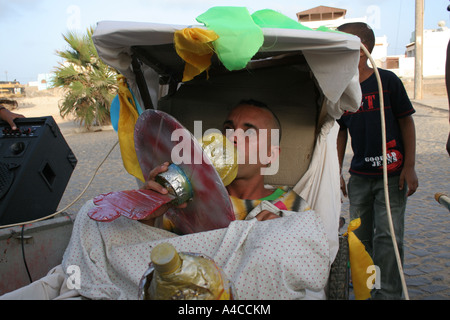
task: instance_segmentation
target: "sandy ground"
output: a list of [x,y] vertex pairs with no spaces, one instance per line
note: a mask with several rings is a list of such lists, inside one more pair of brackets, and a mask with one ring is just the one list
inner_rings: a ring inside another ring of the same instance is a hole
[[18,108],[12,111],[23,115],[26,117],[52,116],[58,124],[69,123],[73,125],[74,127],[79,126],[75,123],[73,123],[73,119],[68,118],[64,119],[60,116],[59,111],[58,105],[59,101],[63,99],[63,91],[59,89],[53,89],[42,91],[27,90],[27,96],[15,99],[18,103]]
[[[63,98],[63,89],[55,88],[43,91],[38,91],[31,88],[26,88],[26,96],[14,99],[18,102],[18,108],[11,111],[16,113],[21,114],[28,118],[33,117],[52,116],[64,134],[71,133],[79,133],[87,131],[77,123],[72,116],[63,118],[61,117],[58,105]],[[112,127],[108,126],[102,129],[112,129]],[[92,128],[93,132],[101,128]]]

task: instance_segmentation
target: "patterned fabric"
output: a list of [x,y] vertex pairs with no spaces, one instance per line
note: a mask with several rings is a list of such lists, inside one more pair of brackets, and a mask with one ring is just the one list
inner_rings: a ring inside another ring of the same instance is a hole
[[308,299],[310,290],[317,292],[323,289],[327,282],[330,262],[328,241],[321,219],[314,211],[306,211],[281,218],[261,222],[254,219],[247,221],[233,221],[228,228],[180,236],[161,229],[150,227],[139,222],[121,216],[112,222],[102,223],[90,219],[87,213],[94,205],[92,201],[88,201],[78,214],[74,226],[71,240],[63,258],[62,267],[66,271],[71,266],[79,266],[81,279],[78,294],[89,299],[137,299],[139,281],[148,267],[151,249],[161,242],[171,243],[180,252],[191,252],[202,253],[212,258],[234,284],[237,292],[238,299]]
[[[304,199],[303,199],[296,193],[292,190],[287,187],[278,187],[272,195],[262,199],[254,200],[240,199],[231,195],[230,197],[233,207],[235,214],[237,220],[245,220],[249,212],[255,208],[259,204],[263,201],[268,201],[273,204],[281,210],[291,211],[296,212],[301,212],[305,211],[310,210],[309,206]],[[273,194],[275,199],[272,199]]]

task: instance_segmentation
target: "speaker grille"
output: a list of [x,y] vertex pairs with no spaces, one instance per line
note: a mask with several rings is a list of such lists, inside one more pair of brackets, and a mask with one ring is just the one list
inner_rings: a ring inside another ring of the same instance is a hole
[[4,163],[0,163],[0,198],[1,200],[8,191],[13,181],[14,176],[13,172],[9,169],[9,165]]

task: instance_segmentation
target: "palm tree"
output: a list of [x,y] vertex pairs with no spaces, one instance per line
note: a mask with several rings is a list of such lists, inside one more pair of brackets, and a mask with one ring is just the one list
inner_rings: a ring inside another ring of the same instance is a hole
[[92,40],[93,29],[92,27],[87,30],[87,34],[82,36],[70,31],[67,35],[63,35],[64,39],[71,48],[64,51],[56,51],[57,55],[65,60],[64,62],[59,64],[54,73],[52,80],[53,87],[61,87],[65,89],[64,99],[60,102],[59,109],[62,117],[73,115],[78,122],[88,128],[94,125],[105,125],[110,123],[110,106],[113,99],[117,93],[117,71],[103,63],[98,55]]

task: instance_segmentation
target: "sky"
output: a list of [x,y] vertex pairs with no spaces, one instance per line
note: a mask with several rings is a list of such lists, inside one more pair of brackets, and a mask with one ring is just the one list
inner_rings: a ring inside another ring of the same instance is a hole
[[[37,74],[53,72],[61,60],[56,54],[56,50],[68,49],[63,37],[69,30],[84,34],[89,26],[95,26],[98,21],[109,20],[150,22],[187,25],[198,24],[194,18],[215,6],[234,6],[247,7],[250,13],[263,9],[273,9],[297,21],[296,13],[321,5],[346,9],[347,13],[346,18],[360,18],[365,17],[374,30],[376,36],[386,36],[389,44],[388,55],[404,54],[406,45],[411,42],[411,35],[415,27],[415,0],[323,0],[319,1],[303,0],[137,0],[116,1],[112,0],[0,0],[0,81],[11,81],[16,80],[23,84],[37,80]],[[439,21],[443,20],[450,27],[448,7],[450,0],[424,0],[425,5],[424,16],[424,29],[436,29]]]

